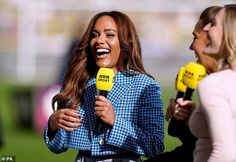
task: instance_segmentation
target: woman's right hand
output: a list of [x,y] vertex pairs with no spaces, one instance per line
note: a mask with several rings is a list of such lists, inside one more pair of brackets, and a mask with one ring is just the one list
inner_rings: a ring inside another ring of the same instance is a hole
[[165,116],[166,121],[169,121],[174,115],[175,108],[176,102],[175,104],[175,99],[171,98],[169,100],[169,104],[167,108],[167,110]]
[[52,132],[57,132],[55,131],[59,128],[65,129],[63,130],[71,132],[80,126],[82,122],[80,116],[78,112],[78,110],[70,109],[66,108],[68,109],[61,109],[56,111],[50,116],[49,123],[49,127]]
[[193,101],[189,100],[183,100],[183,98],[180,98],[176,100],[175,110],[174,113],[174,117],[178,120],[184,120],[184,121],[188,120],[191,115],[193,111],[196,107],[196,105]]

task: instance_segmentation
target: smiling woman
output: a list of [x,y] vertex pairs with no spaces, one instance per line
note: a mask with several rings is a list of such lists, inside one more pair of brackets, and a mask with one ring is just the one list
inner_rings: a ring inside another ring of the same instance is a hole
[[[49,119],[48,125],[45,129],[44,139],[49,149],[55,153],[59,153],[71,148],[79,150],[76,160],[78,162],[87,161],[91,162],[100,161],[139,161],[140,156],[153,157],[158,155],[163,151],[164,133],[164,119],[161,96],[161,89],[159,83],[145,71],[142,60],[140,42],[134,24],[128,16],[118,11],[100,12],[92,18],[85,33],[70,60],[68,66],[68,70],[65,75],[63,86],[61,92],[54,96],[52,103],[54,112]],[[115,75],[113,87],[106,97],[97,94],[95,82],[95,76],[100,68],[108,68],[113,70]],[[102,121],[102,128],[98,130],[98,121]]]
[[236,78],[236,8],[236,4],[227,4],[216,15],[214,21],[209,23],[204,27],[204,31],[206,31],[208,42],[203,51],[212,57],[217,58],[217,71],[206,77],[199,83],[198,90],[198,94],[200,103],[199,108],[194,111],[189,120],[190,129],[194,136],[198,138],[195,149],[193,153],[194,158],[194,162],[236,162],[236,99],[236,84],[235,86]]

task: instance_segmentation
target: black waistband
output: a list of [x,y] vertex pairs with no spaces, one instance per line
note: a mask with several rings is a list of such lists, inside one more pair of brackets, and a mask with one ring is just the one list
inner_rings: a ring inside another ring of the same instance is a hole
[[105,155],[93,156],[91,155],[91,151],[81,151],[83,150],[79,151],[79,155],[87,157],[95,158],[100,159],[116,159],[120,158],[118,159],[123,158],[139,158],[141,157],[133,153],[128,152],[116,154],[110,155]]

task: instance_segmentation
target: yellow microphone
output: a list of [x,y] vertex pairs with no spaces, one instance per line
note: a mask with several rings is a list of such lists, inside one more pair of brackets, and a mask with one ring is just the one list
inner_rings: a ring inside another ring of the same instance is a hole
[[[181,67],[178,72],[176,76],[175,84],[175,88],[177,91],[177,95],[175,100],[177,100],[179,98],[184,98],[185,93],[187,88],[186,85],[183,84],[183,75],[185,71],[185,67]],[[183,121],[179,120],[178,120],[174,117],[172,115],[170,119],[168,116],[169,123],[168,130],[168,134],[172,136],[176,136],[176,131],[175,133],[176,127],[181,127],[177,125],[183,125]]]
[[[98,91],[98,95],[103,95],[101,96],[107,97],[108,92],[111,91],[114,81],[114,73],[113,69],[107,68],[100,68],[98,71],[96,78],[96,87]],[[104,124],[100,117],[97,116],[96,119],[98,125],[98,129],[97,130],[99,134],[101,132],[101,128],[102,128]]]
[[186,86],[187,87],[186,92],[184,98],[184,100],[191,100],[192,95],[194,90],[197,88],[199,81],[203,79],[206,75],[206,70],[204,66],[198,63],[194,62],[190,62],[186,65],[185,70],[185,71],[183,75],[183,82]]
[[187,88],[183,83],[183,75],[185,71],[185,67],[181,67],[176,77],[175,84],[175,89],[177,90],[177,94],[176,99],[181,98],[183,98],[186,91],[186,87]]
[[114,81],[114,73],[113,69],[107,68],[100,68],[97,74],[96,79],[96,87],[99,91],[99,93],[98,94],[103,96],[106,97],[107,97],[107,93],[110,91],[111,91]]

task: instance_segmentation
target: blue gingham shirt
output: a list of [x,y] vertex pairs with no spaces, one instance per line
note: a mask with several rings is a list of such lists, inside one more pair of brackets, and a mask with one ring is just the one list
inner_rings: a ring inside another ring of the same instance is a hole
[[57,153],[65,151],[69,148],[80,150],[91,151],[92,155],[109,155],[128,152],[132,152],[140,156],[153,157],[161,153],[164,148],[164,119],[163,108],[160,85],[153,79],[144,74],[140,74],[135,76],[126,76],[119,71],[115,77],[115,81],[111,91],[109,92],[107,97],[112,103],[116,116],[115,122],[113,126],[104,126],[100,134],[96,134],[96,117],[94,113],[95,99],[95,95],[97,95],[97,91],[95,83],[95,77],[89,80],[85,88],[83,99],[83,101],[78,108],[83,122],[81,126],[72,132],[67,132],[62,129],[58,129],[53,139],[49,140],[48,131],[48,124],[45,129],[44,139],[48,147],[52,152]]

